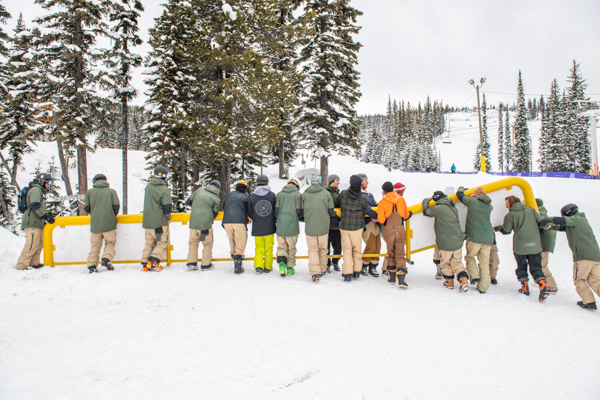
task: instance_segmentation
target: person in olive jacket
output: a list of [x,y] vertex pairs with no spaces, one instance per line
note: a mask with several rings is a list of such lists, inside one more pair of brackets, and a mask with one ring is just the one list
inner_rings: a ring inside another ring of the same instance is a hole
[[335,215],[333,199],[328,191],[321,184],[323,178],[319,175],[314,175],[311,179],[311,186],[307,188],[302,196],[304,206],[305,232],[308,247],[309,269],[313,281],[318,282],[322,276],[327,272],[327,256],[328,235],[330,227],[330,218]]
[[465,189],[461,185],[457,192],[458,199],[467,207],[468,211],[466,221],[465,232],[467,237],[465,258],[467,272],[471,280],[471,284],[477,285],[477,289],[480,293],[484,293],[488,290],[491,283],[490,270],[490,260],[491,248],[494,242],[494,233],[490,218],[493,209],[491,198],[486,195],[483,188],[477,187],[469,196],[464,193]]
[[199,243],[203,242],[203,248],[201,264],[201,271],[209,270],[213,268],[212,259],[212,252],[214,240],[212,225],[219,211],[221,202],[220,197],[221,184],[218,180],[214,180],[204,189],[199,189],[193,192],[190,197],[186,200],[186,205],[191,206],[189,226],[190,230],[189,247],[187,262],[188,269],[194,270],[198,270],[198,255]]
[[296,264],[296,246],[300,230],[299,225],[299,218],[303,218],[303,209],[302,196],[299,191],[299,181],[293,177],[276,196],[275,213],[277,220],[277,226],[276,230],[277,236],[277,262],[281,277],[292,276],[295,272],[294,268]]
[[47,213],[46,206],[45,195],[53,179],[48,173],[40,173],[36,177],[28,186],[26,201],[27,208],[22,217],[21,230],[25,230],[26,240],[25,245],[17,262],[16,269],[20,270],[37,269],[44,266],[40,262],[40,257],[43,246],[43,237],[42,233],[45,222],[54,223],[55,219]]
[[509,211],[505,217],[502,226],[497,226],[493,229],[507,235],[514,231],[513,240],[513,251],[517,264],[516,275],[522,286],[519,292],[528,295],[530,294],[527,268],[529,265],[529,271],[534,279],[538,284],[540,289],[539,300],[543,301],[547,298],[549,293],[541,264],[541,256],[542,248],[539,230],[551,228],[548,222],[532,207],[527,206],[521,202],[519,198],[515,196],[509,196],[505,198],[505,204]]
[[[431,198],[424,199],[422,203],[423,213],[426,216],[435,218],[434,227],[436,238],[436,243],[440,253],[442,273],[445,279],[443,285],[449,289],[454,289],[454,275],[459,282],[459,291],[464,292],[468,291],[468,275],[462,260],[462,247],[466,236],[461,229],[458,217],[458,211],[455,206],[454,200],[448,197],[441,191],[436,191]],[[432,199],[435,203],[434,208],[429,208],[429,204]]]
[[276,204],[276,196],[268,186],[269,180],[266,175],[259,175],[257,178],[257,187],[248,200],[248,214],[252,221],[252,234],[255,238],[255,251],[254,266],[257,274],[272,272],[273,257],[274,237],[276,230],[275,206]]
[[551,229],[566,232],[568,243],[573,255],[574,266],[573,267],[573,277],[575,286],[578,294],[583,300],[576,303],[581,307],[591,311],[597,310],[594,293],[600,297],[600,249],[592,228],[583,212],[579,212],[577,205],[573,204],[568,204],[561,209],[561,217],[547,217],[546,220],[554,224]]
[[[549,262],[549,254],[554,252],[556,241],[556,237],[557,233],[556,230],[549,229],[540,231],[540,236],[542,247],[541,260],[542,268],[548,287],[549,293],[555,293],[559,290],[556,281],[551,272],[548,266]],[[547,210],[544,206],[542,199],[536,198],[536,202],[540,215],[545,218],[549,216]]]
[[117,194],[115,190],[110,188],[105,175],[101,174],[96,174],[92,181],[93,187],[86,192],[84,211],[90,214],[91,220],[90,227],[91,233],[90,237],[91,245],[91,249],[87,261],[87,266],[90,274],[98,271],[97,267],[99,259],[99,254],[104,241],[104,251],[102,257],[102,266],[109,270],[114,270],[112,262],[116,254],[115,246],[116,242],[117,215],[120,208],[120,202]]
[[171,191],[168,186],[166,180],[168,176],[168,168],[161,166],[157,166],[153,172],[153,176],[145,189],[142,226],[145,230],[145,237],[146,243],[142,255],[142,264],[144,267],[144,271],[158,271],[164,269],[160,265],[160,261],[168,245],[169,228],[168,224],[171,218],[172,206]]
[[[341,255],[342,251],[341,240],[341,235],[339,226],[341,218],[336,214],[330,218],[330,226],[328,236],[328,246],[327,255],[333,254],[334,255]],[[328,185],[326,188],[332,198],[334,204],[334,208],[340,208],[340,192],[339,187],[340,179],[338,175],[334,174],[330,174],[328,178]],[[339,262],[339,258],[327,258],[327,272],[329,272],[332,264],[335,271],[340,271]]]

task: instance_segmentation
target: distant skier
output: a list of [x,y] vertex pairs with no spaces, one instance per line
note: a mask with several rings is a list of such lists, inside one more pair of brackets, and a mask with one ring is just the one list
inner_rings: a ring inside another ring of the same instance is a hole
[[21,270],[37,269],[44,266],[40,261],[40,257],[43,246],[43,237],[42,233],[45,222],[53,224],[56,220],[47,213],[45,195],[49,187],[53,180],[50,174],[44,173],[39,173],[33,181],[28,184],[25,200],[26,209],[23,214],[21,225],[21,230],[25,230],[26,241],[20,256],[17,262],[16,269]]
[[145,229],[145,239],[146,243],[142,255],[141,261],[145,271],[160,271],[164,269],[160,264],[161,259],[165,252],[168,246],[169,228],[169,222],[171,218],[172,206],[171,191],[168,186],[166,181],[168,177],[168,169],[163,166],[157,166],[153,171],[153,175],[145,190],[142,227]]
[[321,184],[323,178],[319,175],[314,175],[311,179],[311,186],[306,189],[302,196],[302,199],[304,207],[305,231],[308,248],[309,265],[309,270],[313,281],[318,282],[323,275],[327,273],[327,259],[328,235],[330,227],[330,218],[335,215],[333,199],[328,191]]
[[451,169],[451,173],[454,174],[456,173],[456,168],[454,164],[452,164]]
[[303,156],[302,159],[301,163],[304,169],[305,167],[306,169],[306,162]]
[[105,175],[101,174],[96,174],[92,181],[93,187],[86,192],[85,197],[85,204],[84,211],[91,215],[91,220],[90,227],[91,233],[90,237],[91,245],[91,249],[87,261],[87,266],[90,274],[98,271],[97,267],[99,259],[99,254],[104,240],[104,251],[102,256],[101,265],[110,271],[114,270],[112,262],[116,254],[115,246],[116,241],[117,216],[120,209],[120,202],[117,194],[115,190],[110,188]]
[[187,262],[188,269],[197,270],[199,242],[203,242],[203,249],[201,263],[201,271],[209,270],[213,268],[212,259],[212,252],[214,240],[212,225],[219,211],[221,201],[220,197],[221,185],[218,180],[214,180],[205,188],[201,188],[194,191],[186,201],[186,205],[191,206],[189,225],[190,232]]
[[247,181],[241,180],[236,183],[234,190],[227,195],[223,205],[223,216],[222,225],[226,232],[230,246],[230,254],[234,261],[234,274],[240,274],[244,272],[243,265],[243,261],[245,257],[245,250],[248,238],[247,225],[249,221],[248,214],[248,204],[249,198],[246,193],[247,189]]
[[577,292],[582,299],[576,303],[581,307],[591,311],[597,310],[594,293],[600,297],[600,249],[592,228],[583,212],[579,212],[577,205],[573,204],[567,204],[561,210],[561,217],[547,217],[546,220],[556,225],[550,229],[566,232],[569,245],[573,255],[574,264],[573,269],[574,282]]
[[276,203],[276,195],[273,193],[268,185],[269,181],[267,175],[259,175],[257,178],[257,187],[249,199],[248,206],[248,213],[252,221],[252,234],[255,238],[255,252],[254,265],[256,273],[269,273],[272,271],[273,259],[274,235],[276,231],[276,222],[274,210]]
[[508,236],[514,229],[513,242],[513,251],[517,264],[516,275],[522,286],[519,292],[528,295],[530,294],[527,268],[529,265],[529,271],[534,279],[538,284],[540,289],[539,300],[544,301],[549,295],[548,289],[541,265],[541,257],[542,247],[539,232],[540,229],[549,229],[551,225],[533,208],[525,205],[515,196],[509,196],[505,198],[505,204],[509,211],[504,220],[503,225],[494,227],[494,230]]
[[[341,255],[342,251],[341,240],[341,235],[339,226],[340,224],[340,217],[336,214],[330,218],[330,224],[328,236],[328,248],[327,255],[333,254],[334,255]],[[330,174],[328,178],[328,185],[326,188],[331,196],[334,204],[334,208],[340,208],[340,192],[339,187],[340,179],[338,175],[334,174]],[[327,272],[329,272],[332,264],[335,271],[340,271],[339,262],[340,258],[327,258]]]
[[277,262],[281,277],[290,276],[295,274],[297,242],[300,231],[299,226],[299,220],[303,215],[303,207],[302,196],[299,191],[299,181],[293,177],[276,196],[275,213],[277,220],[277,225],[276,229],[277,237]]
[[[434,227],[436,238],[436,242],[440,255],[440,266],[445,280],[443,284],[447,289],[454,289],[454,275],[459,282],[459,291],[464,292],[468,291],[468,275],[465,267],[462,261],[462,247],[466,236],[461,229],[457,210],[453,199],[449,198],[441,191],[436,191],[431,198],[427,198],[422,201],[423,215],[435,218]],[[436,203],[433,208],[429,208],[429,204],[432,199]]]
[[[546,282],[550,293],[556,293],[558,289],[557,283],[548,266],[549,262],[549,254],[554,252],[557,232],[549,229],[540,231],[540,236],[542,247],[541,259],[542,267],[542,271],[546,278]],[[548,213],[546,209],[543,205],[543,200],[536,197],[536,202],[540,215],[545,218],[548,217]]]

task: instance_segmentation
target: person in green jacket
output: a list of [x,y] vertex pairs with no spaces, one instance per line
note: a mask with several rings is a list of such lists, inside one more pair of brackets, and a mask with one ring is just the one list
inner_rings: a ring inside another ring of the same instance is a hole
[[[549,254],[553,252],[555,248],[557,231],[550,229],[540,231],[540,236],[542,247],[541,259],[542,269],[547,283],[548,289],[551,294],[556,293],[558,289],[556,281],[548,267],[549,261]],[[544,206],[542,199],[536,198],[536,202],[540,215],[545,218],[549,216],[547,210]]]
[[[462,260],[462,247],[466,236],[461,229],[457,210],[453,199],[449,198],[441,191],[436,191],[431,198],[424,199],[422,203],[423,213],[426,216],[435,218],[434,227],[436,238],[436,243],[440,253],[441,265],[442,272],[445,279],[443,285],[449,289],[454,289],[454,275],[459,282],[459,291],[464,292],[468,291],[468,275]],[[431,200],[435,201],[435,206],[429,209]]]
[[90,214],[91,220],[90,227],[91,233],[90,237],[91,245],[91,249],[87,261],[87,267],[90,273],[98,272],[97,268],[100,251],[104,241],[104,251],[102,256],[101,265],[110,271],[114,270],[112,262],[116,254],[115,246],[116,242],[117,215],[120,208],[120,202],[117,194],[115,190],[110,188],[105,175],[101,174],[96,174],[92,181],[93,187],[86,192],[84,211]]
[[145,271],[159,271],[164,268],[160,265],[160,261],[168,245],[169,228],[168,224],[171,218],[172,206],[171,191],[167,185],[168,169],[162,166],[158,166],[153,170],[153,175],[145,190],[142,227],[145,229],[145,238],[146,242],[141,261]]
[[[491,204],[491,198],[486,195],[483,187],[477,187],[470,196],[464,194],[465,189],[462,186],[458,188],[457,197],[468,209],[465,231],[467,238],[465,259],[467,271],[471,280],[471,284],[476,285],[477,290],[481,293],[485,293],[489,288],[491,282],[490,271],[490,256],[491,248],[494,242],[494,233],[490,218],[493,207]],[[477,258],[478,263],[474,260]]]
[[303,216],[303,207],[302,196],[299,191],[299,181],[293,178],[288,181],[286,186],[277,194],[275,207],[277,242],[277,250],[276,255],[281,277],[292,276],[295,272],[296,258],[296,247],[299,234],[299,221]]
[[597,310],[594,293],[600,297],[600,249],[592,228],[583,212],[579,212],[577,205],[573,204],[567,204],[561,210],[561,217],[547,217],[546,220],[554,224],[551,229],[566,232],[568,243],[573,255],[574,266],[573,267],[573,276],[574,282],[577,292],[583,301],[578,301],[577,305],[587,310],[593,311]]
[[302,196],[302,200],[304,205],[305,233],[308,247],[309,267],[309,271],[314,282],[318,282],[323,275],[327,272],[327,257],[328,235],[330,227],[330,218],[335,215],[333,199],[328,191],[321,184],[323,178],[319,175],[314,175],[311,179],[311,185],[307,188]]
[[17,262],[16,269],[21,270],[37,269],[45,266],[40,263],[40,257],[43,246],[43,237],[42,233],[45,222],[53,224],[56,220],[47,213],[46,206],[45,195],[49,187],[53,180],[50,174],[44,173],[39,173],[36,177],[28,186],[26,201],[27,208],[22,217],[21,230],[25,230],[26,240],[25,245]]
[[505,198],[505,204],[509,211],[505,217],[502,226],[497,226],[493,229],[505,235],[510,234],[514,229],[513,242],[513,251],[517,264],[516,275],[522,286],[519,292],[528,295],[530,294],[527,268],[529,265],[529,271],[534,279],[538,284],[540,289],[539,300],[543,301],[547,298],[549,293],[544,274],[541,265],[541,256],[542,248],[539,231],[541,229],[549,229],[551,225],[532,207],[527,206],[521,202],[519,198],[515,196],[509,196]]
[[[333,254],[334,255],[341,255],[342,251],[341,240],[341,235],[339,226],[341,219],[337,214],[330,218],[330,226],[328,236],[328,248],[327,255]],[[328,178],[328,185],[326,188],[332,198],[334,204],[334,208],[340,208],[340,192],[339,187],[340,179],[338,175],[334,174],[330,174]],[[332,264],[335,271],[340,271],[339,262],[340,258],[327,258],[327,272],[329,273]]]
[[212,225],[219,211],[221,202],[220,196],[221,185],[218,180],[214,180],[204,189],[199,189],[193,192],[190,197],[186,200],[186,205],[191,206],[191,211],[189,225],[190,233],[187,263],[188,268],[192,270],[198,270],[198,255],[199,243],[203,242],[203,248],[201,264],[201,270],[205,271],[213,268],[212,259],[212,252],[214,240]]

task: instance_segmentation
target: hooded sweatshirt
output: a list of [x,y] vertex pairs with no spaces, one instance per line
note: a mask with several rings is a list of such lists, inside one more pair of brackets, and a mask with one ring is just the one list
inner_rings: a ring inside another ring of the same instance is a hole
[[445,251],[455,251],[461,249],[466,236],[461,229],[458,217],[458,211],[455,206],[454,200],[447,197],[443,197],[438,200],[433,208],[429,208],[430,199],[424,199],[422,205],[424,215],[435,218],[434,227],[436,235],[436,243],[439,249]]
[[269,186],[258,186],[250,197],[248,203],[248,214],[253,221],[252,224],[252,236],[266,236],[275,234],[276,230],[276,220],[274,211],[276,203],[276,195],[271,191]]
[[302,215],[303,206],[302,197],[297,186],[292,183],[288,183],[276,197],[276,206],[275,206],[277,222],[277,235],[283,237],[293,237],[299,235],[299,216]]
[[469,240],[474,243],[484,245],[492,245],[494,242],[494,233],[490,218],[493,208],[491,198],[484,194],[471,197],[464,194],[464,187],[460,186],[457,192],[457,196],[462,203],[468,208],[468,212],[466,220],[466,235]]
[[308,236],[322,236],[328,234],[330,226],[330,217],[335,215],[333,200],[330,194],[325,187],[318,185],[312,185],[306,189],[302,197],[305,210],[304,214],[305,220],[305,234]]
[[85,211],[89,213],[91,217],[91,221],[90,228],[92,233],[102,233],[109,232],[116,229],[117,225],[117,220],[116,216],[119,212],[120,204],[116,190],[109,188],[109,183],[105,180],[98,180],[93,184],[93,188],[87,191],[85,197]]

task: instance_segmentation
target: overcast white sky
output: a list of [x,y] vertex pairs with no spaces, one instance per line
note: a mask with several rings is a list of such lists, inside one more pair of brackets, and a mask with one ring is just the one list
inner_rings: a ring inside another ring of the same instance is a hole
[[[488,103],[515,102],[518,72],[522,70],[525,92],[529,98],[548,93],[552,79],[557,78],[561,89],[565,87],[573,59],[580,63],[582,72],[589,85],[587,92],[593,99],[600,100],[600,28],[598,24],[600,13],[600,0],[504,0],[496,2],[485,0],[352,0],[351,5],[365,13],[357,22],[363,27],[357,39],[363,46],[360,52],[358,69],[361,73],[361,90],[363,94],[357,109],[360,114],[385,112],[388,96],[415,104],[429,96],[452,106],[476,106],[477,102],[474,90],[467,82],[470,78],[478,82],[481,77],[488,79],[483,87]],[[7,28],[12,29],[20,11],[27,22],[47,12],[30,0],[1,0],[13,17]],[[163,0],[143,0],[146,9],[141,26],[144,39],[148,37],[147,30],[162,11]],[[142,76],[138,76],[133,84],[143,92]],[[146,44],[138,51],[144,55],[149,50]]]

